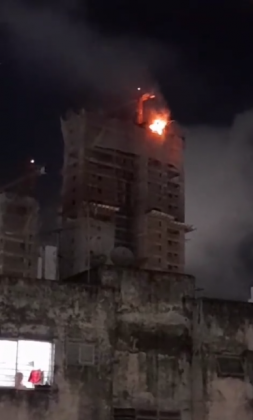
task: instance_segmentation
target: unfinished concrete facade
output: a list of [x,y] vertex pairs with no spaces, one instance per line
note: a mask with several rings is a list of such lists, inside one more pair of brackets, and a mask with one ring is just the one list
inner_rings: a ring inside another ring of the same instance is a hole
[[37,235],[38,237],[38,203],[33,198],[9,193],[0,193],[0,273],[2,274],[34,278],[37,274],[38,252]]
[[[89,260],[89,255],[98,253],[96,247],[99,240],[99,252],[110,262],[110,253],[115,246],[131,250],[136,265],[143,268],[183,272],[184,268],[184,251],[185,233],[188,228],[184,223],[184,172],[183,157],[184,141],[180,132],[174,122],[169,123],[165,136],[160,139],[149,130],[137,126],[131,122],[110,119],[97,115],[89,114],[83,110],[78,114],[71,113],[61,122],[64,142],[64,154],[62,200],[62,227],[61,254],[65,256],[71,246],[75,247],[74,254],[82,255],[82,259]],[[73,262],[73,267],[66,270],[69,263],[62,261],[66,275],[78,273],[77,268],[81,264]],[[82,241],[80,242],[74,233],[75,230],[82,230]],[[72,237],[64,232],[73,230]],[[95,234],[98,240],[92,240]],[[86,219],[85,224],[80,221]]]

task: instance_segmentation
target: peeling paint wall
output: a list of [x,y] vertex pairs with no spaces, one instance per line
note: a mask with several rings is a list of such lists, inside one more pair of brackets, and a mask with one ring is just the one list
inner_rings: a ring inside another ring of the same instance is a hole
[[[55,343],[55,374],[53,387],[44,391],[20,391],[0,388],[0,419],[7,420],[84,420],[113,420],[113,409],[133,408],[137,410],[157,410],[180,414],[182,420],[239,420],[251,420],[253,412],[253,305],[249,303],[229,302],[208,299],[193,301],[194,287],[192,277],[135,270],[120,270],[109,268],[92,274],[87,280],[85,276],[76,282],[61,284],[56,282],[6,278],[0,278],[0,338],[22,338],[51,340]],[[65,343],[76,339],[83,343],[93,343],[95,347],[95,364],[88,366],[69,366],[66,359]],[[229,374],[221,376],[217,366],[218,356],[237,357],[243,364],[243,376],[236,378]]]
[[[111,418],[113,407],[128,407],[159,410],[180,411],[183,419],[191,419],[191,364],[192,342],[191,338],[192,318],[192,304],[187,303],[187,297],[193,296],[193,279],[187,276],[129,270],[118,270],[109,268],[93,274],[90,279],[95,286],[87,286],[87,278],[81,279],[79,283],[60,284],[48,281],[19,280],[10,278],[0,278],[0,328],[1,338],[9,337],[53,340],[55,344],[55,373],[54,384],[49,391],[20,391],[0,388],[0,419],[7,420],[51,419],[56,420],[81,420],[85,419],[104,420]],[[71,367],[66,364],[65,349],[66,340],[77,339],[85,343],[94,343],[96,351],[94,366]]]
[[[113,287],[87,288],[80,285],[60,285],[55,282],[30,281],[9,279],[0,279],[0,323],[1,337],[22,337],[26,338],[54,340],[56,346],[55,357],[55,386],[51,392],[41,391],[26,391],[4,390],[0,388],[0,419],[16,420],[39,419],[80,420],[86,418],[101,418],[97,413],[102,412],[104,419],[109,418],[108,410],[111,397],[111,346],[108,333],[110,324],[114,325],[114,310]],[[65,343],[66,339],[79,339],[85,342],[95,342],[97,351],[97,362],[95,366],[79,368],[68,368],[65,362]]]
[[[249,303],[233,302],[206,299],[198,302],[194,316],[194,322],[195,326],[193,338],[194,342],[193,375],[194,381],[193,385],[194,413],[195,420],[229,420],[245,420],[252,419],[253,411],[253,372],[252,368],[253,332],[253,305]],[[234,357],[239,358],[243,365],[243,375],[240,379],[228,374],[220,376],[217,362],[219,356]]]
[[191,373],[190,369],[192,346],[191,334],[192,316],[192,308],[184,302],[184,297],[192,295],[193,291],[192,283],[189,278],[180,276],[169,279],[162,276],[152,275],[144,277],[132,276],[130,279],[124,276],[121,280],[121,287],[117,315],[117,338],[115,343],[114,386],[114,406],[158,408],[162,410],[175,411],[180,411],[183,419],[191,418]]

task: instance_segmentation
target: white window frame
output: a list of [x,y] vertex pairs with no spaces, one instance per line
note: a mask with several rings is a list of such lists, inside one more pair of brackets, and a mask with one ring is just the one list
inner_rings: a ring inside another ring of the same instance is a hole
[[[50,379],[50,387],[53,383],[54,376],[55,354],[55,342],[53,341],[42,339],[44,340],[38,340],[20,337],[19,338],[1,337],[0,339],[0,343],[4,341],[5,342],[12,342],[16,343],[17,347],[16,348],[16,358],[15,365],[13,368],[13,380],[14,384],[12,385],[0,385],[0,389],[3,388],[15,388],[15,378],[16,374],[19,370],[18,369],[18,348],[19,342],[27,342],[46,343],[51,345],[50,359],[49,364],[48,376]],[[31,388],[24,388],[25,391],[32,391],[36,389],[35,387]],[[0,379],[1,377],[1,366],[0,368]],[[32,368],[31,366],[31,370],[32,372]]]

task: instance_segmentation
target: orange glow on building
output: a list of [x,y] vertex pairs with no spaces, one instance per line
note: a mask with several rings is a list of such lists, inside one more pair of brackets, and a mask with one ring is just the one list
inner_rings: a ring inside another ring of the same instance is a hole
[[163,135],[164,131],[165,128],[167,124],[167,120],[162,118],[156,118],[149,126],[150,130],[154,133],[158,134],[159,135]]
[[149,128],[152,132],[161,136],[163,135],[169,120],[169,117],[167,113],[162,113],[164,114],[159,114],[153,115],[151,124],[149,124]]

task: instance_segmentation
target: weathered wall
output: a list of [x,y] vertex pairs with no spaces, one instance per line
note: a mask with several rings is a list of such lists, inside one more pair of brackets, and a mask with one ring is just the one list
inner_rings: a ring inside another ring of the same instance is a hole
[[[82,278],[80,283],[63,284],[47,281],[16,280],[5,278],[0,278],[0,329],[1,337],[18,337],[54,340],[56,345],[55,364],[55,383],[50,391],[21,391],[0,389],[0,419],[7,420],[51,419],[56,420],[110,419],[112,407],[127,407],[182,411],[183,418],[191,418],[190,381],[191,341],[191,320],[192,310],[185,298],[193,295],[193,282],[191,277],[144,272],[106,269],[101,273],[93,273],[90,279],[97,284],[92,287],[85,285],[86,278]],[[65,345],[66,340],[75,338],[85,342],[93,342],[96,347],[96,362],[94,366],[86,366],[82,368],[71,368],[66,364]]]
[[[253,410],[252,363],[253,341],[253,305],[249,303],[234,302],[206,299],[197,303],[195,314],[195,322],[193,370],[194,383],[193,384],[195,420],[207,420],[235,420],[239,418],[242,420],[247,420],[252,418]],[[232,371],[229,373],[221,376],[218,366],[218,361],[220,356],[225,356],[227,360],[234,357],[242,363],[243,368],[242,377],[233,377]]]
[[184,302],[185,296],[191,296],[193,292],[193,284],[191,278],[178,275],[170,279],[163,275],[147,275],[139,278],[137,274],[129,279],[124,275],[121,280],[121,288],[117,316],[117,333],[115,345],[114,384],[114,406],[141,407],[157,408],[170,411],[180,411],[183,418],[191,418],[191,374],[190,369],[192,348],[191,331],[192,319],[192,307]]
[[[111,347],[108,332],[110,325],[114,325],[114,308],[113,289],[109,287],[87,288],[77,285],[59,285],[55,282],[29,281],[16,281],[12,279],[1,279],[0,286],[0,328],[2,337],[11,336],[51,339],[55,340],[56,347],[55,362],[55,386],[51,392],[41,391],[30,391],[0,390],[0,418],[11,420],[17,419],[22,420],[39,418],[43,419],[80,420],[84,418],[100,418],[94,411],[103,413],[103,419],[109,418],[107,414],[111,397],[111,377],[110,373]],[[65,362],[64,344],[67,338],[76,338],[86,342],[95,342],[97,350],[97,365],[78,369],[68,367]]]

